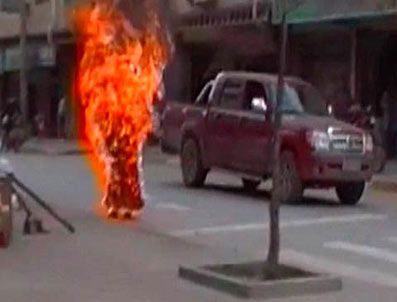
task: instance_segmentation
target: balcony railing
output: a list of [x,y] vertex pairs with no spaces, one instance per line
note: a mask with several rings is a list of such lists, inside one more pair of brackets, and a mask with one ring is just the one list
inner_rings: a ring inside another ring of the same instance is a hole
[[271,2],[259,2],[255,6],[248,4],[216,9],[187,13],[179,17],[178,29],[205,27],[213,27],[233,25],[238,25],[251,24],[260,21],[266,21],[269,19],[271,8]]

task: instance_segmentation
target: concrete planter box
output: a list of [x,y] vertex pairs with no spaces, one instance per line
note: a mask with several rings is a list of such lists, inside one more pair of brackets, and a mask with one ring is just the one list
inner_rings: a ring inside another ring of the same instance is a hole
[[225,292],[238,297],[247,298],[276,298],[305,295],[316,294],[332,291],[342,290],[342,283],[341,279],[330,275],[324,275],[305,271],[300,269],[287,266],[280,266],[281,274],[274,279],[261,277],[259,272],[266,269],[264,262],[252,262],[243,264],[206,266],[198,268],[179,267],[179,277],[210,288]]

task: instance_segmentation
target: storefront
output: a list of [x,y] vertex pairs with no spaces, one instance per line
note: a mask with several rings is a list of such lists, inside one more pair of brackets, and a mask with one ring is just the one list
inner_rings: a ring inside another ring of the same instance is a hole
[[[173,64],[179,67],[180,74],[175,77],[186,80],[182,83],[175,83],[179,88],[175,97],[181,99],[190,99],[195,97],[205,82],[214,77],[219,71],[245,69],[260,71],[275,72],[277,68],[274,58],[277,48],[271,26],[271,1],[201,1],[206,5],[197,7],[192,6],[190,10],[186,10],[180,15],[176,31],[177,54],[169,68],[174,69]],[[188,94],[182,97],[182,93]]]
[[[59,97],[59,85],[56,74],[56,53],[55,48],[41,43],[31,43],[27,52],[27,84],[28,92],[26,104],[19,104],[22,111],[26,110],[27,121],[33,126],[35,118],[40,113],[44,118],[47,131],[46,135],[50,136],[54,134],[57,101]],[[19,98],[19,80],[20,58],[20,51],[18,46],[11,45],[4,48],[1,53],[2,62],[1,87],[1,93],[2,107],[7,99],[11,97]]]

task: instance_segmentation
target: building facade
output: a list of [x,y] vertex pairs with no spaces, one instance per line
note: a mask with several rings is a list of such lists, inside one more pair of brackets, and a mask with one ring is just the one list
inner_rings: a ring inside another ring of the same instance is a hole
[[[299,7],[291,8],[287,18],[290,26],[288,61],[288,73],[302,77],[317,86],[330,101],[349,98],[367,104],[379,104],[381,98],[397,71],[396,0],[305,0]],[[278,68],[278,49],[281,6],[279,0],[157,0],[162,15],[173,35],[175,53],[165,73],[167,99],[187,101],[195,97],[205,82],[221,70],[240,69],[276,73]],[[71,94],[73,79],[73,68],[75,60],[75,43],[68,29],[67,12],[79,0],[26,0],[29,4],[28,31],[28,78],[29,82],[28,113],[31,122],[38,113],[44,114],[49,135],[55,133],[57,104],[61,96]],[[2,103],[8,96],[18,96],[19,46],[19,17],[16,11],[18,7],[16,0],[0,0],[0,13],[0,98]],[[128,4],[134,8],[142,4],[142,0],[130,0]]]
[[[287,19],[290,27],[288,61],[288,73],[302,77],[316,85],[331,102],[339,102],[348,99],[366,104],[373,104],[378,107],[382,96],[397,72],[396,47],[397,6],[395,0],[304,0],[296,7],[290,6]],[[232,1],[212,0],[205,1],[175,0],[173,10],[179,19],[175,37],[179,52],[179,65],[185,75],[189,74],[188,87],[178,93],[186,98],[196,94],[203,82],[214,75],[217,71],[227,69],[244,69],[267,72],[277,72],[279,29],[281,17],[281,1],[273,0],[236,0]]]
[[[68,44],[72,42],[66,28],[66,20],[64,12],[66,1],[56,0],[27,0],[27,7],[28,14],[27,23],[27,46],[26,50],[27,84],[28,91],[27,104],[20,104],[20,108],[26,108],[26,117],[28,122],[33,125],[35,119],[39,114],[44,117],[46,131],[45,135],[52,136],[56,134],[56,118],[58,102],[62,95],[68,93],[66,79],[70,77],[70,64],[73,60],[74,50]],[[2,0],[0,15],[0,94],[1,106],[10,97],[19,97],[19,72],[21,64],[19,41],[20,32],[19,1]],[[65,63],[66,58],[71,60]]]

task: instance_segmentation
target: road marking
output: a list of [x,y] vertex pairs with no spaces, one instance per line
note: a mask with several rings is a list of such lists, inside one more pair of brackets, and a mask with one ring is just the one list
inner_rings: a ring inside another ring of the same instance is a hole
[[388,262],[397,264],[397,253],[389,250],[375,247],[362,245],[354,244],[347,242],[339,241],[334,242],[328,242],[324,243],[324,247],[333,249],[346,251],[378,259]]
[[159,209],[175,210],[178,211],[186,211],[190,210],[190,208],[185,206],[180,205],[173,203],[160,203],[156,204],[152,204],[151,207]]
[[[298,220],[293,221],[281,222],[279,226],[283,228],[290,227],[296,227],[313,225],[320,224],[349,223],[366,221],[371,220],[383,220],[387,219],[387,215],[365,214],[354,214],[356,215],[335,216],[331,216],[318,218]],[[235,232],[250,231],[265,230],[269,228],[269,224],[259,223],[254,223],[252,224],[227,225],[184,230],[175,231],[171,232],[171,235],[179,237],[185,237],[197,235],[203,235],[224,233]]]
[[389,241],[389,242],[397,244],[397,237],[390,237],[386,239]]
[[310,269],[321,272],[327,272],[331,274],[337,275],[354,279],[372,284],[376,284],[380,286],[389,287],[397,287],[397,276],[377,271],[377,270],[366,269],[341,262],[331,260],[321,257],[313,256],[292,250],[281,250],[281,258],[284,263],[286,263]]
[[179,157],[174,157],[167,159],[166,163],[170,165],[178,165],[180,164],[180,160]]

